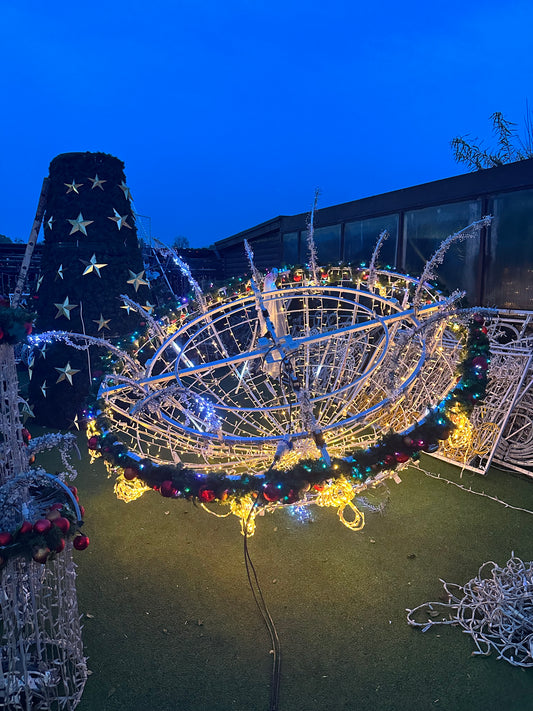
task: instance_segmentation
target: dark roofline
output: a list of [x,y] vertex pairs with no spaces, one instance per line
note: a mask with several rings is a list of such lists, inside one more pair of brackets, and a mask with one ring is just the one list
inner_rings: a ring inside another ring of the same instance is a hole
[[[480,198],[489,194],[533,187],[533,158],[525,160],[446,178],[319,209],[316,213],[315,223],[316,227],[329,225],[351,220],[361,219],[424,207]],[[244,238],[251,239],[255,237],[264,236],[269,232],[286,232],[305,228],[308,212],[290,216],[280,216],[214,243],[218,247],[225,248],[241,242]]]

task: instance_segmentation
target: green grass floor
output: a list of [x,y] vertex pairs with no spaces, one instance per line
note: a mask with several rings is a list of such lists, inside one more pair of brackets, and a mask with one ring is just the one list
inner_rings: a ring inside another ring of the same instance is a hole
[[[301,524],[282,511],[258,519],[258,530],[248,545],[268,607],[276,624],[282,647],[281,711],[430,711],[526,711],[533,707],[533,670],[517,669],[495,657],[473,657],[474,643],[459,627],[435,628],[425,633],[407,626],[405,609],[438,598],[444,592],[438,578],[462,584],[473,577],[482,563],[491,559],[503,566],[513,552],[527,562],[533,558],[532,516],[467,493],[411,469],[403,471],[401,485],[390,483],[391,499],[385,514],[367,514],[365,529],[353,533],[341,524],[334,510],[313,509],[313,522]],[[101,461],[91,466],[83,452],[76,484],[87,510],[85,528],[92,541],[88,551],[74,553],[78,564],[78,593],[86,655],[91,672],[78,711],[269,711],[270,640],[249,589],[243,559],[243,542],[237,518],[217,519],[185,502],[168,500],[150,492],[129,505],[117,500]],[[492,469],[487,477],[459,473],[455,468],[426,457],[422,463],[428,469],[533,511],[533,480]]]

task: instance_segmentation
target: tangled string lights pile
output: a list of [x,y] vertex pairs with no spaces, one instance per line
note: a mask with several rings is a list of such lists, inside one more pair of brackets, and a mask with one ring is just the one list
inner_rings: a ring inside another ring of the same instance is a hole
[[[458,625],[473,638],[477,649],[473,655],[489,655],[493,649],[498,653],[498,659],[504,659],[514,666],[533,667],[533,632],[531,623],[533,608],[531,592],[533,588],[533,562],[525,563],[513,553],[503,568],[491,561],[484,563],[478,574],[463,586],[442,582],[449,599],[448,603],[436,602],[424,604],[408,611],[407,621],[413,627],[421,627],[424,633],[434,625]],[[429,614],[428,620],[420,622],[414,619],[422,613]]]
[[[364,515],[357,507],[357,496],[391,478],[399,481],[398,472],[423,451],[435,451],[452,433],[467,427],[469,414],[484,395],[490,355],[483,315],[455,308],[460,293],[446,298],[427,281],[451,243],[477,234],[491,219],[484,218],[448,238],[425,267],[422,280],[375,267],[377,253],[386,235],[381,235],[369,268],[350,269],[348,278],[337,269],[318,268],[314,262],[309,269],[282,275],[274,269],[263,277],[255,267],[251,248],[246,244],[252,275],[247,290],[236,296],[219,293],[215,303],[197,294],[197,311],[178,321],[156,320],[136,305],[148,322],[146,338],[137,340],[134,352],[117,356],[118,348],[109,344],[117,358],[115,373],[106,377],[100,390],[101,413],[88,426],[88,445],[93,457],[102,456],[110,472],[117,474],[116,495],[129,502],[153,488],[166,497],[191,499],[205,506],[219,503],[241,519],[244,533],[253,534],[255,515],[286,505],[336,507],[343,523],[356,530],[364,526]],[[80,348],[87,347],[88,338],[54,332],[44,338],[61,338]]]

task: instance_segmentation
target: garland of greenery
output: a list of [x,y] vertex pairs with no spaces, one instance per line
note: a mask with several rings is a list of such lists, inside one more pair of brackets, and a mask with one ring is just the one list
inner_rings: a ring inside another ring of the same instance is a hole
[[[356,450],[344,458],[332,458],[329,467],[324,460],[303,459],[288,471],[275,468],[281,456],[276,454],[273,465],[263,476],[237,476],[202,474],[182,465],[158,465],[148,459],[138,460],[130,455],[127,448],[114,433],[107,430],[105,416],[99,415],[89,430],[88,447],[93,455],[101,455],[108,464],[119,469],[126,479],[140,481],[146,486],[158,491],[165,497],[180,498],[205,503],[226,501],[230,498],[239,499],[248,495],[254,496],[258,506],[274,502],[281,504],[296,504],[311,488],[319,492],[329,481],[344,478],[357,485],[371,482],[381,472],[394,470],[397,466],[419,458],[421,451],[432,452],[438,449],[440,440],[446,440],[456,427],[452,417],[457,414],[469,415],[485,395],[490,358],[489,341],[482,315],[474,314],[467,326],[464,355],[457,369],[458,382],[441,403],[431,409],[421,421],[403,433],[387,433],[369,448]],[[318,448],[325,445],[320,433],[314,438]]]
[[21,308],[13,309],[7,304],[2,303],[0,306],[0,345],[7,344],[13,345],[24,342],[27,335],[31,334],[32,330],[32,324],[34,316],[28,311]]

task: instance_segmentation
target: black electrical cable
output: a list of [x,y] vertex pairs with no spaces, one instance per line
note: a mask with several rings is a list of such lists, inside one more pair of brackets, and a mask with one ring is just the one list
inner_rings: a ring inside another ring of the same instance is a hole
[[262,617],[271,639],[273,659],[272,664],[270,690],[270,700],[269,711],[279,711],[279,699],[281,676],[281,647],[275,624],[266,605],[256,571],[252,561],[248,547],[248,525],[257,503],[257,500],[251,508],[244,527],[244,558],[248,580],[254,599]]

